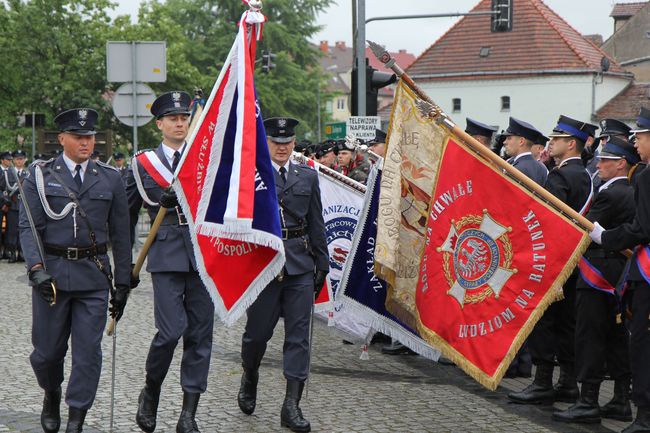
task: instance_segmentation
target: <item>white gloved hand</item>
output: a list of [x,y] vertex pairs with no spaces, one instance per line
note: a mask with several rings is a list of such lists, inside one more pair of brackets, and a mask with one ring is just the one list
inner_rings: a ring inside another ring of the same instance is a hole
[[603,244],[602,243],[602,234],[605,230],[598,222],[594,222],[594,226],[593,230],[589,232],[589,235],[593,242],[597,243],[599,245]]

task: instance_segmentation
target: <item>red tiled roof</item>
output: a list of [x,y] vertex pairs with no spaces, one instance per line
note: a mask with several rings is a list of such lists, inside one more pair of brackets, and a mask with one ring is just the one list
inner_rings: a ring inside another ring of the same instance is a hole
[[597,111],[596,115],[598,119],[613,118],[633,123],[636,119],[641,107],[650,108],[650,83],[632,83],[616,96],[613,98]]
[[617,18],[628,18],[635,15],[638,11],[642,9],[648,2],[636,2],[632,3],[616,3],[613,8],[610,17]]
[[[406,52],[406,50],[401,50],[398,52],[390,52],[391,57],[396,60],[397,64],[399,64],[403,69],[407,68],[416,60],[416,56],[410,53]],[[374,55],[368,46],[366,49],[366,58],[368,58],[370,66],[380,71],[385,72],[394,73],[391,69],[385,67],[385,65],[378,59]]]
[[[415,79],[466,79],[468,75],[488,75],[492,78],[512,77],[513,73],[556,73],[560,71],[578,72],[583,71],[600,71],[600,63],[603,56],[609,56],[573,28],[540,0],[513,0],[513,29],[509,32],[491,32],[490,16],[466,16],[459,21],[421,55],[408,69],[408,73]],[[490,11],[492,0],[482,0],[472,11]],[[610,56],[610,72],[617,73],[625,72],[622,67]],[[479,54],[482,48],[489,48],[489,55],[482,58]]]

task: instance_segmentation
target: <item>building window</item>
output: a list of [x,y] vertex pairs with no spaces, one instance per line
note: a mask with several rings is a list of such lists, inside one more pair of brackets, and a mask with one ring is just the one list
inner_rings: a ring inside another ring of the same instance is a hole
[[501,99],[501,111],[510,111],[511,102],[509,96],[502,96]]
[[325,111],[330,114],[333,112],[333,103],[331,100],[326,102],[326,106]]
[[645,35],[646,39],[650,39],[650,31],[646,31]]
[[345,108],[345,99],[343,98],[338,98],[337,101],[337,109],[340,110],[344,110]]
[[480,49],[479,56],[482,57],[487,57],[489,56],[491,47],[481,47]]
[[460,112],[461,110],[461,99],[459,98],[453,98],[452,100],[453,112]]

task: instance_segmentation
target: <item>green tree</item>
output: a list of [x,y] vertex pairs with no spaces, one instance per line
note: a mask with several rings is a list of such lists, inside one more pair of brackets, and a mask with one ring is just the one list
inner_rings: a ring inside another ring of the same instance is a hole
[[[18,128],[17,115],[34,111],[45,113],[48,129],[53,127],[52,119],[61,109],[82,106],[98,107],[100,111],[100,127],[114,131],[116,143],[123,147],[132,140],[131,128],[121,124],[113,117],[110,104],[111,94],[121,83],[106,83],[106,41],[129,41],[140,40],[167,41],[167,82],[151,84],[157,93],[174,89],[191,90],[196,87],[203,88],[206,94],[211,90],[236,35],[238,23],[244,8],[240,0],[169,0],[162,2],[152,0],[142,3],[136,24],[124,15],[111,20],[108,12],[116,6],[109,0],[4,0],[0,5],[0,90],[4,97],[0,109],[0,148],[15,147],[16,135],[20,133],[28,135],[30,130]],[[318,52],[307,40],[317,32],[316,15],[331,4],[333,0],[266,0],[263,12],[269,17],[258,50],[268,49],[277,54],[277,68],[265,75],[258,69],[257,80],[258,94],[266,117],[277,115],[293,116],[301,120],[303,133],[316,130],[316,97],[319,88],[324,89],[325,77],[318,65]],[[155,146],[159,137],[153,121],[139,130],[139,140],[144,147]]]

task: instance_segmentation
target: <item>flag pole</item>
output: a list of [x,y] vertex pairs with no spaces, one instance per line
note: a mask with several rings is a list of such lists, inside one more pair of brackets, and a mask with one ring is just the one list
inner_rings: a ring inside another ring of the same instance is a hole
[[392,69],[398,77],[404,81],[417,95],[424,102],[418,105],[421,111],[462,139],[479,155],[507,173],[508,176],[512,178],[549,204],[567,217],[580,228],[587,231],[593,230],[594,224],[582,215],[563,202],[497,155],[490,149],[468,134],[454,123],[412,79],[396,62],[388,52],[380,45],[371,41],[367,41],[374,55],[388,68]]
[[[167,208],[160,206],[155,218],[151,226],[147,237],[140,251],[137,259],[132,269],[131,274],[134,278],[138,278],[146,257],[160,227],[167,213]],[[195,109],[188,130],[188,137],[195,130],[204,108],[199,104]],[[114,318],[111,318],[106,333],[107,336],[112,336],[114,332],[116,323]]]

